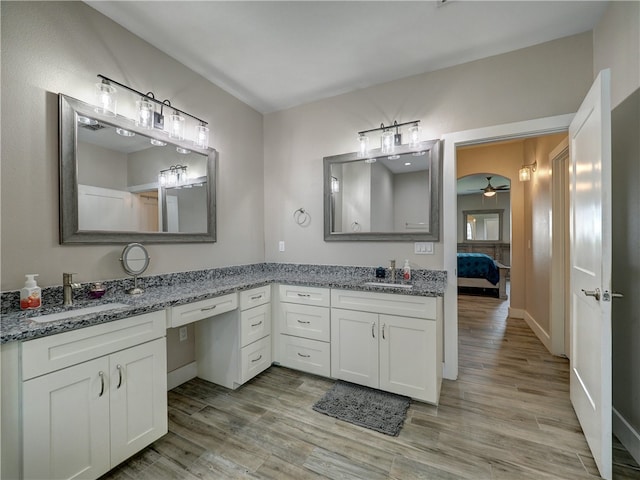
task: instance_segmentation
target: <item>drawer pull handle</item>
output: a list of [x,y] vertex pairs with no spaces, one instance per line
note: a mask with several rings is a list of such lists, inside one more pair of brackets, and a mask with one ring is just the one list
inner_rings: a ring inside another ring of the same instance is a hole
[[308,298],[311,297],[311,296],[312,295],[308,294],[297,293],[298,297]]
[[262,298],[262,294],[258,294],[260,295],[255,295],[249,298],[252,300],[257,300],[261,298]]
[[371,326],[371,331],[373,339],[374,338],[376,338],[375,335],[375,322],[373,322]]
[[99,375],[101,383],[101,389],[99,395],[100,398],[104,393],[105,386],[104,373],[101,371],[99,371]]
[[118,384],[116,388],[118,389],[121,387],[123,378],[123,371],[122,366],[118,364],[116,367],[118,371],[119,375],[119,379]]
[[297,320],[298,323],[303,324],[310,324],[310,321],[307,321]]
[[259,356],[259,357],[253,360],[250,361],[253,363],[260,361],[262,359],[262,355]]
[[211,305],[213,306],[203,308],[202,307],[201,312],[209,311],[214,309],[218,306],[216,305]]
[[386,339],[385,334],[385,330],[386,326],[387,325],[383,324],[382,329],[382,337],[384,341]]
[[303,358],[310,358],[311,355],[306,355],[298,352],[297,355]]
[[257,323],[253,324],[251,324],[251,327],[256,327],[262,324],[263,322],[262,320]]

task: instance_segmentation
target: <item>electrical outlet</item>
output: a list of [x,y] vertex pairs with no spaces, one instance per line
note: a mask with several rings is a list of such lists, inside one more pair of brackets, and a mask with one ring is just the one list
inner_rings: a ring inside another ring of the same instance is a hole
[[186,326],[182,326],[184,327],[180,327],[179,332],[179,338],[180,342],[185,341],[188,339],[188,331]]
[[284,252],[285,250],[285,243],[282,239],[280,242],[279,240],[279,250],[280,252]]

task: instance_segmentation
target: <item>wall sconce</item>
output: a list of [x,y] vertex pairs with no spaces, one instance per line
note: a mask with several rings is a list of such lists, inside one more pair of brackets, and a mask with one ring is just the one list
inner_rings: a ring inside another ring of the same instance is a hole
[[337,177],[332,176],[331,179],[331,192],[334,193],[339,193],[339,189],[340,185],[339,181]]
[[[165,125],[163,111],[165,105],[171,108],[174,112],[169,116],[168,129],[169,137],[178,140],[184,140],[185,124],[185,115],[198,122],[194,143],[195,146],[204,149],[208,149],[209,131],[206,121],[173,106],[169,100],[159,101],[152,92],[143,93],[133,88],[113,80],[100,74],[96,75],[101,79],[101,83],[97,83],[95,87],[96,103],[96,112],[107,116],[116,116],[116,89],[112,84],[116,85],[136,94],[141,98],[136,103],[137,116],[135,120],[137,127],[148,129],[154,128],[164,131]],[[155,111],[155,105],[160,105],[160,112]],[[162,142],[153,143],[154,145],[161,146]]]
[[395,120],[392,125],[386,126],[381,123],[379,128],[376,128],[358,132],[358,140],[359,144],[358,153],[358,157],[364,158],[368,156],[369,152],[369,138],[366,134],[377,131],[382,131],[381,140],[381,152],[384,154],[392,154],[397,146],[402,145],[402,135],[399,128],[406,125],[413,125],[408,129],[410,146],[415,147],[420,141],[420,129],[419,124],[420,120],[415,120],[409,122],[399,123]]
[[537,161],[531,164],[525,165],[523,165],[519,170],[519,180],[522,182],[526,182],[531,180],[531,172],[535,172],[537,169]]

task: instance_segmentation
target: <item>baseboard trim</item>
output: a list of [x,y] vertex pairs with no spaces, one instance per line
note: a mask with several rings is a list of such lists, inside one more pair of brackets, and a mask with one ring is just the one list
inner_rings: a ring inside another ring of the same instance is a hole
[[524,319],[525,313],[525,311],[521,309],[517,309],[510,307],[509,306],[508,312],[508,316],[513,318]]
[[524,319],[525,321],[534,333],[547,349],[551,354],[551,340],[550,336],[536,321],[529,313],[525,311],[524,314]]
[[178,368],[172,371],[167,373],[167,390],[170,390],[196,377],[197,375],[197,362],[193,362]]
[[624,417],[614,408],[612,408],[612,421],[613,433],[625,447],[634,459],[640,464],[640,432],[636,431],[632,425],[628,423]]

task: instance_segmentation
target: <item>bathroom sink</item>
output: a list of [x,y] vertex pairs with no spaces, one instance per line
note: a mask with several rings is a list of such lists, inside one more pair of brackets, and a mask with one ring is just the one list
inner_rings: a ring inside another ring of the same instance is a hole
[[94,306],[71,310],[39,316],[29,318],[29,320],[39,323],[45,323],[60,320],[70,319],[88,314],[97,313],[128,306],[127,304],[119,303],[110,303]]
[[367,286],[382,287],[388,288],[407,289],[412,289],[414,285],[408,284],[392,283],[378,282],[372,281],[374,282],[367,282],[363,285]]

